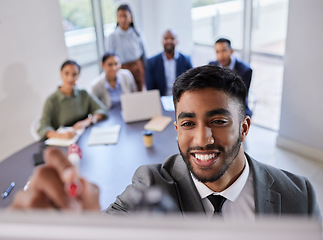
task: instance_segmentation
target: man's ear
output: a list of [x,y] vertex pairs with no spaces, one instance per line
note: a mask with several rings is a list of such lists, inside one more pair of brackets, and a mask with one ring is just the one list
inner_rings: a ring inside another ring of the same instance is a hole
[[248,134],[251,123],[251,120],[249,116],[246,116],[241,123],[241,141],[243,142],[246,138]]
[[176,131],[178,130],[177,123],[178,122],[174,121],[174,124]]

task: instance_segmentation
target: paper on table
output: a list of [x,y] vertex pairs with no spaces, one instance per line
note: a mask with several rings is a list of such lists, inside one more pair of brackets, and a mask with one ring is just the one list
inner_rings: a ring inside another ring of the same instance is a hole
[[173,102],[173,97],[171,96],[162,96],[161,99],[162,104],[164,109],[166,110],[164,111],[175,111],[174,105]]
[[144,127],[145,130],[150,130],[160,132],[164,130],[171,121],[173,119],[170,117],[163,116],[157,115],[153,117]]
[[[70,139],[51,138],[45,140],[45,144],[49,145],[60,146],[68,146],[74,143],[76,143],[79,138],[83,133],[85,129],[80,129],[78,130],[77,130],[75,135],[74,138]],[[55,131],[62,133],[69,131],[70,131],[74,128],[70,127],[61,127]]]
[[92,145],[109,144],[116,144],[118,140],[121,126],[119,124],[117,125],[105,127],[93,127],[91,130],[90,137],[89,135],[88,145]]

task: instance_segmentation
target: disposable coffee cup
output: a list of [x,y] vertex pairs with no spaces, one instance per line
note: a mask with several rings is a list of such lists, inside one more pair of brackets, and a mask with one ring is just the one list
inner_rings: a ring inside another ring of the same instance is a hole
[[143,133],[143,137],[144,145],[147,147],[151,147],[153,144],[153,132],[149,130],[145,130]]

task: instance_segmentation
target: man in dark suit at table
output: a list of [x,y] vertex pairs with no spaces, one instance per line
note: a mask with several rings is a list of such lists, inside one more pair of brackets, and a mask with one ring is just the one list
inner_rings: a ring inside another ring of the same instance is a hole
[[[253,219],[258,215],[298,215],[316,217],[320,218],[320,212],[313,187],[307,179],[262,163],[257,161],[244,152],[242,143],[246,138],[251,124],[250,117],[245,115],[245,100],[247,92],[243,80],[230,70],[215,66],[208,65],[189,70],[177,78],[173,87],[173,95],[176,120],[174,124],[177,131],[179,153],[170,157],[162,164],[153,164],[139,167],[133,177],[132,182],[106,211],[109,214],[127,214],[138,209],[138,196],[158,186],[172,203],[168,208],[181,214],[200,213],[210,217],[214,214],[221,215],[225,218],[234,218]],[[45,207],[50,208],[70,208],[76,205],[80,208],[87,209],[100,209],[98,198],[98,188],[84,179],[77,176],[74,169],[62,152],[56,149],[51,149],[46,151],[45,157],[47,165],[38,168],[31,178],[30,185],[27,191],[17,194],[11,208]],[[64,187],[75,178],[80,178],[83,185],[83,191],[78,197],[76,202],[66,194]],[[150,209],[148,205],[143,209]],[[162,205],[161,209],[167,211]]]
[[[219,38],[215,43],[214,47],[215,49],[217,59],[218,60],[209,62],[210,65],[216,65],[222,67],[228,68],[232,70],[238,75],[241,77],[246,86],[248,93],[249,93],[250,86],[252,77],[252,70],[248,64],[234,56],[234,51],[231,46],[231,42],[229,39],[223,38]],[[250,108],[249,109],[248,99],[247,97],[246,104],[246,114],[251,117],[252,116],[252,112]]]
[[180,74],[193,67],[189,56],[187,56],[175,50],[176,46],[178,42],[176,33],[172,30],[167,30],[163,35],[162,44],[163,42],[164,51],[155,56],[154,56],[147,60],[146,73],[146,84],[147,90],[156,89],[160,90],[160,95],[163,96],[172,95],[172,87],[175,80]]

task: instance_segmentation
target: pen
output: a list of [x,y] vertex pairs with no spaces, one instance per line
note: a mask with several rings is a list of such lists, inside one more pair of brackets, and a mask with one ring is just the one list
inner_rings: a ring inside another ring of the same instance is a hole
[[[80,147],[76,144],[71,144],[68,149],[68,160],[75,166],[77,170],[79,170],[80,162],[82,155],[82,153]],[[68,194],[71,198],[75,198],[80,195],[82,191],[82,187],[81,183],[78,179],[74,179],[73,181],[66,184],[66,190]]]
[[10,186],[8,187],[6,191],[2,193],[1,198],[3,199],[7,197],[15,185],[15,182],[11,182]]

